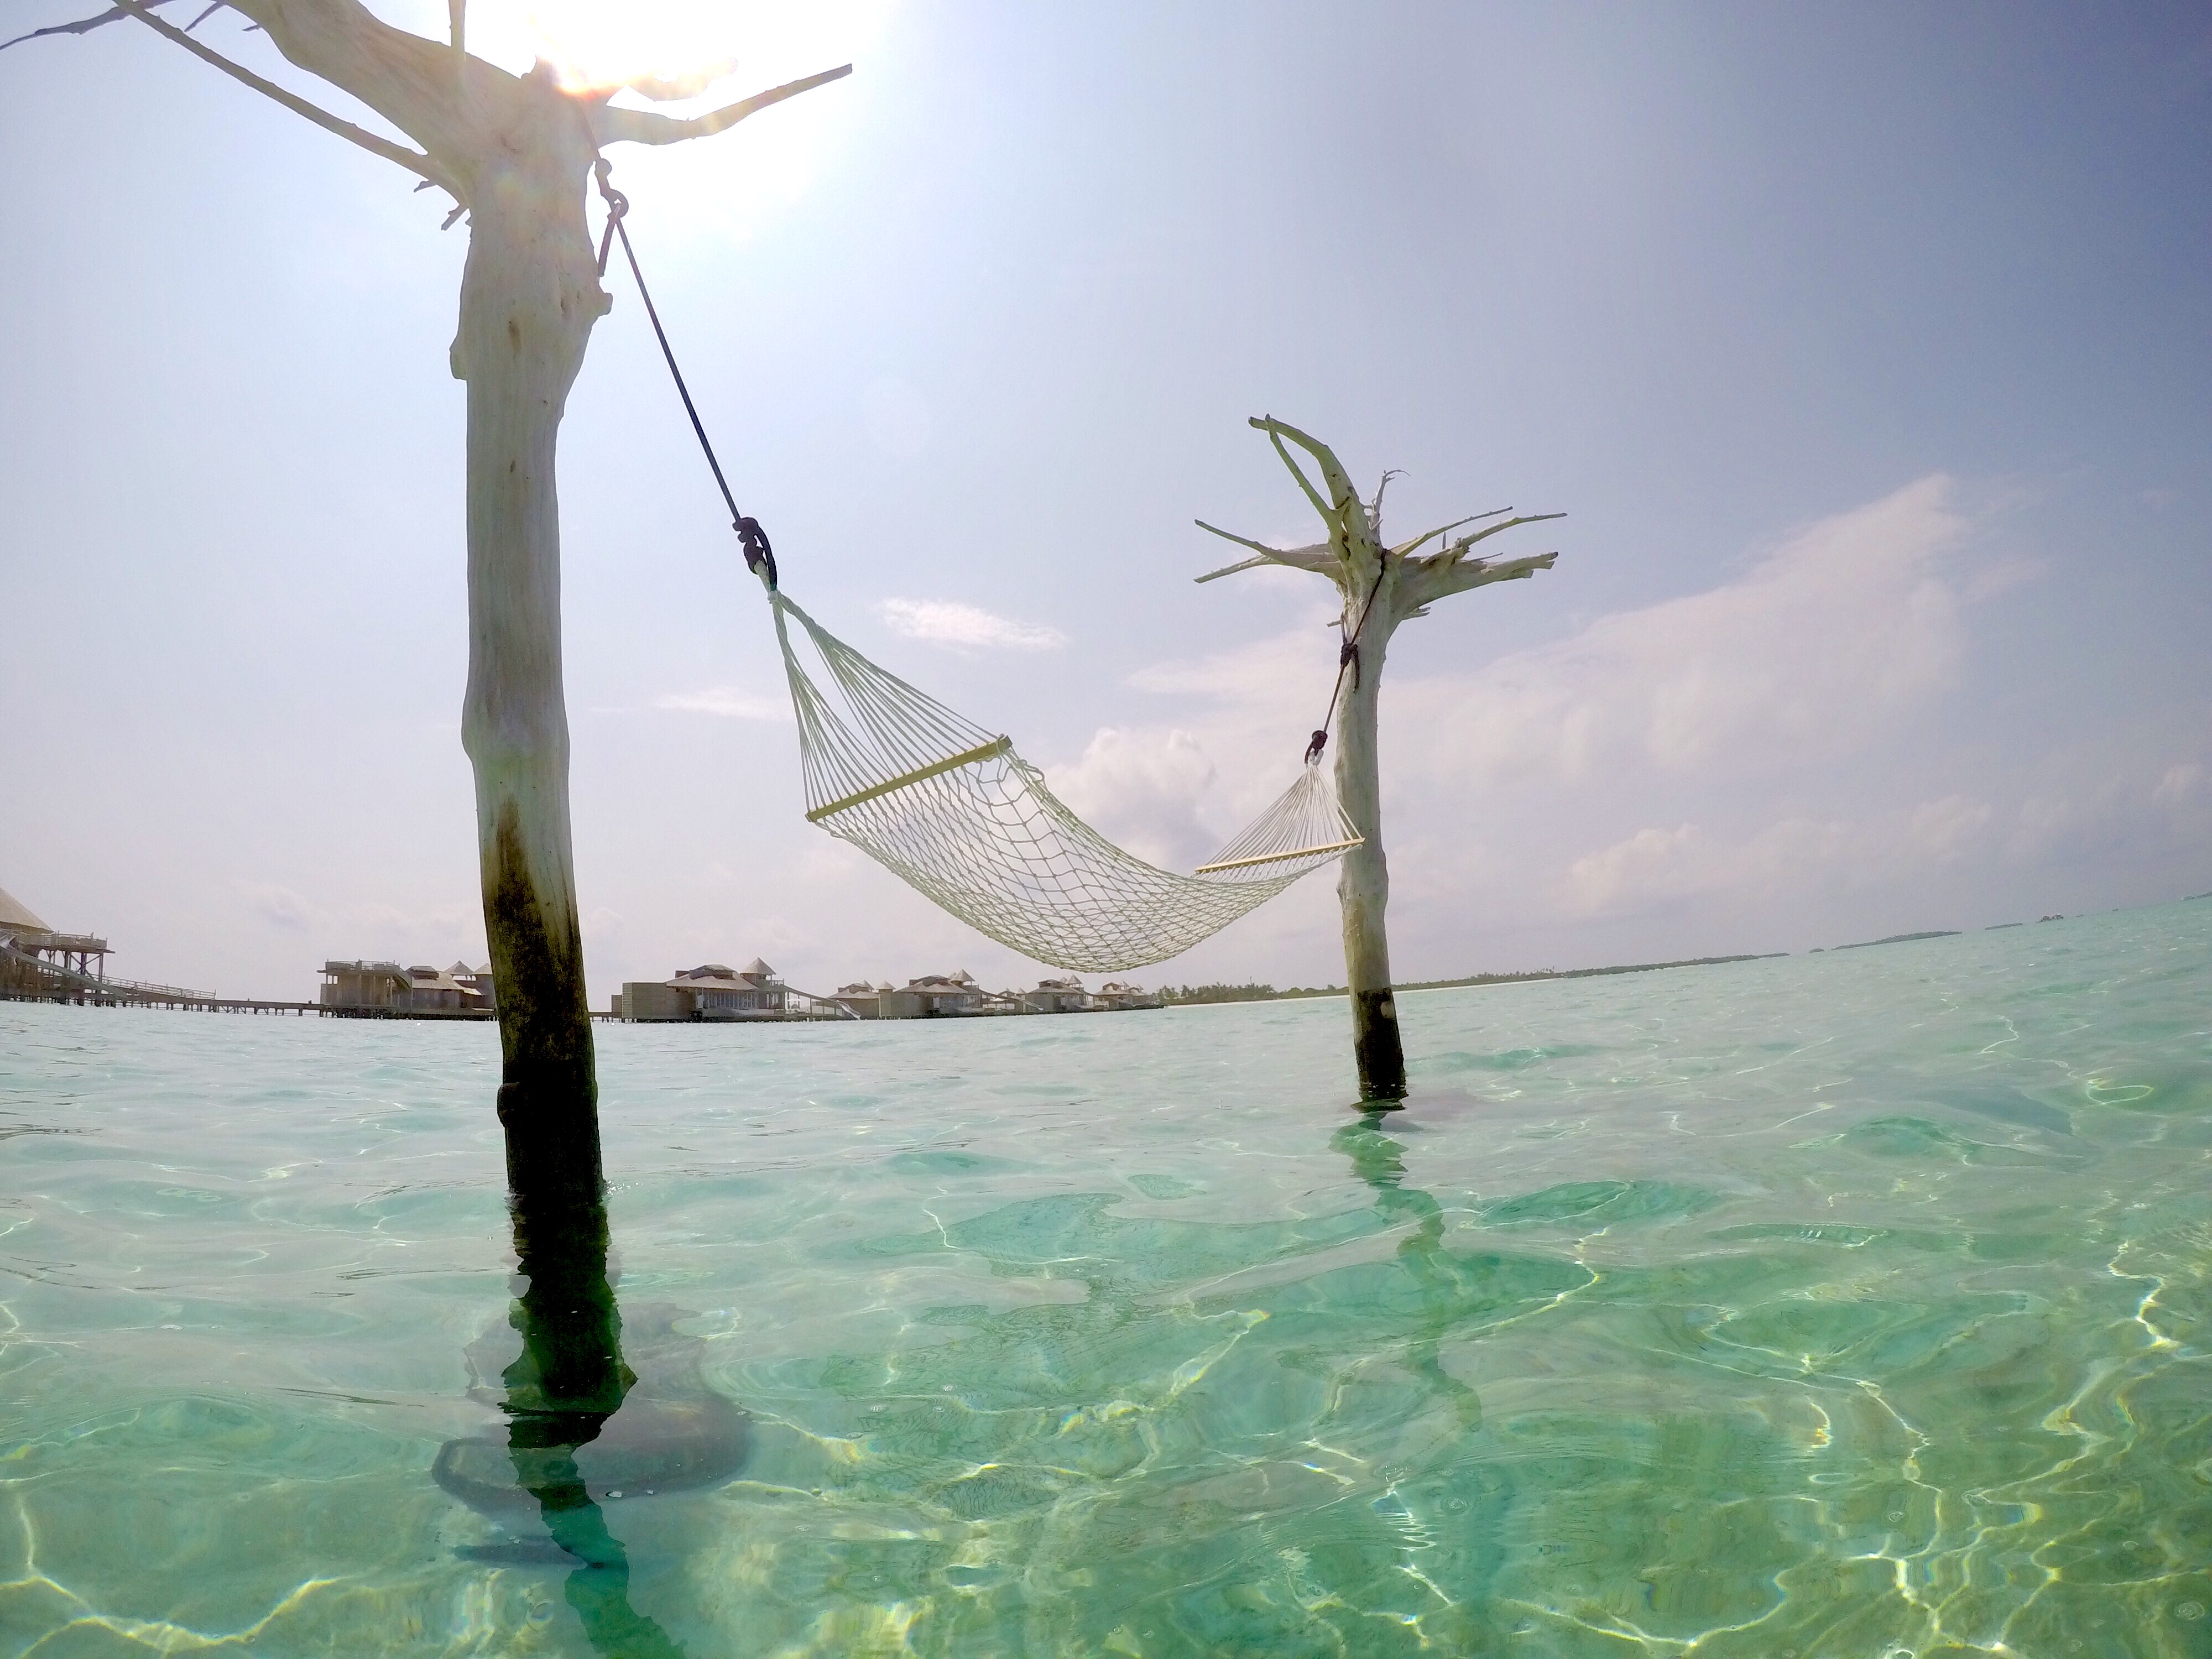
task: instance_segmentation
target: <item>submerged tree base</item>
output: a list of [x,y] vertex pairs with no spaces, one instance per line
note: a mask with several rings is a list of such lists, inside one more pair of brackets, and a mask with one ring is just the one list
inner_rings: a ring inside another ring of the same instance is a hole
[[1352,993],[1355,1055],[1363,1102],[1401,1101],[1407,1091],[1403,1048],[1391,988]]

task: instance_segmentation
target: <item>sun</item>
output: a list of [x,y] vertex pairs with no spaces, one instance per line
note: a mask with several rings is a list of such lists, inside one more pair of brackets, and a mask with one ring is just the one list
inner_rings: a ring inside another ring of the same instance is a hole
[[749,9],[711,3],[709,0],[621,0],[617,4],[592,0],[534,0],[524,15],[538,57],[554,68],[565,88],[580,92],[609,92],[639,81],[695,88],[735,68],[740,45],[749,45],[736,13]]
[[693,97],[733,72],[765,87],[848,60],[856,34],[872,33],[866,26],[881,4],[772,4],[766,0],[510,0],[509,9],[537,58],[550,64],[569,90],[605,94],[635,86],[658,99]]
[[[863,78],[882,61],[897,0],[469,0],[465,40],[470,53],[519,76],[544,63],[569,90],[687,117],[849,62]],[[624,146],[613,158],[629,185],[686,202],[684,213],[654,224],[660,258],[752,240],[779,223],[851,149],[855,132],[854,86],[874,81],[840,82],[840,95],[799,98],[744,126],[742,138],[731,143]],[[446,33],[446,0],[386,0],[398,25],[435,40]]]

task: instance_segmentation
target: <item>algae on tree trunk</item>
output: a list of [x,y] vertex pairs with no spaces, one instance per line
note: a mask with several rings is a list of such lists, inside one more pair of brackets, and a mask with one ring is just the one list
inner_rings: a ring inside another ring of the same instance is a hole
[[500,1107],[514,1190],[550,1185],[597,1189],[600,1180],[592,1049],[573,865],[568,795],[569,741],[562,683],[560,543],[556,470],[559,425],[593,324],[606,308],[584,216],[585,183],[595,155],[586,131],[569,109],[550,108],[534,143],[503,159],[496,177],[478,179],[452,368],[467,384],[467,544],[471,660],[461,735],[474,770],[483,913],[497,994],[503,1061]]

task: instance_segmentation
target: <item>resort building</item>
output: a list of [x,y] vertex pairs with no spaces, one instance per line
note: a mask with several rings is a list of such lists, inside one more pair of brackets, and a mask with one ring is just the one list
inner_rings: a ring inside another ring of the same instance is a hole
[[1055,1013],[1085,1012],[1090,1007],[1090,999],[1079,977],[1071,975],[1062,978],[1042,980],[1035,989],[1022,993],[1020,998],[1024,1012],[1036,1013]]
[[1149,993],[1136,984],[1108,981],[1091,1000],[1092,1006],[1102,1011],[1121,1011],[1162,1008],[1164,1005],[1163,997],[1158,993]]
[[1127,1010],[1163,1007],[1162,997],[1134,985],[1111,981],[1095,995],[1086,991],[1080,979],[1073,975],[1042,981],[1034,990],[986,992],[962,971],[948,975],[926,975],[895,989],[888,981],[874,984],[862,980],[841,987],[832,1000],[855,1017],[866,1019],[992,1016]]
[[633,1021],[733,1021],[836,1018],[871,1017],[845,1005],[842,998],[821,999],[788,987],[778,972],[757,957],[739,970],[716,963],[677,971],[664,981],[629,981],[613,1001],[613,1017]]
[[493,974],[489,964],[474,969],[459,962],[443,970],[429,965],[404,966],[390,961],[330,961],[323,964],[319,1002],[325,1012],[390,1016],[487,1015],[495,1009]]
[[912,980],[903,988],[878,994],[879,1018],[899,1018],[955,1017],[980,1012],[986,994],[966,971],[961,970],[950,975],[928,975]]
[[887,981],[874,985],[862,980],[840,988],[831,999],[857,1018],[873,1019],[882,1018],[881,996],[892,993],[894,988]]
[[107,977],[106,962],[110,946],[104,938],[58,932],[5,891],[0,889],[0,996],[49,998],[96,992]]
[[465,1000],[463,1006],[478,1007],[488,1012],[495,1012],[496,1003],[494,971],[490,963],[487,963],[475,969],[471,969],[463,962],[458,961],[446,971],[459,985]]

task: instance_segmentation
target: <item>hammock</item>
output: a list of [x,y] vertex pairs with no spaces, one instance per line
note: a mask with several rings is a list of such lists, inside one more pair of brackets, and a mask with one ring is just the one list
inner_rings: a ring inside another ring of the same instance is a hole
[[[1014,752],[1009,738],[987,732],[880,668],[829,634],[779,591],[775,558],[764,531],[738,509],[648,292],[624,222],[629,205],[602,157],[594,170],[608,212],[597,256],[602,277],[617,236],[659,347],[751,569],[762,578],[773,612],[799,732],[808,819],[865,852],[949,913],[1031,959],[1066,969],[1110,974],[1165,960],[1200,942],[1362,841],[1316,763],[1324,738],[1319,732],[1299,778],[1254,823],[1188,878],[1158,869],[1110,844],[1052,795],[1042,774]],[[838,695],[834,703],[793,653],[787,617],[798,620]]]
[[[824,630],[779,590],[768,589],[798,724],[808,819],[860,848],[951,915],[1026,957],[1059,968],[1108,974],[1156,963],[1189,949],[1361,841],[1315,761],[1252,825],[1187,878],[1145,863],[1105,840],[1052,794],[1041,772],[1014,752],[1010,739],[976,726],[874,664]],[[836,693],[834,702],[795,654],[787,618],[798,622]]]

